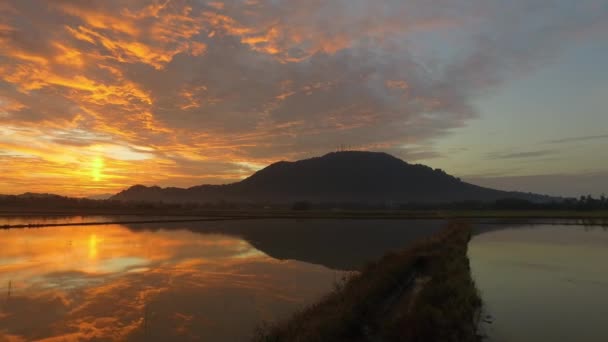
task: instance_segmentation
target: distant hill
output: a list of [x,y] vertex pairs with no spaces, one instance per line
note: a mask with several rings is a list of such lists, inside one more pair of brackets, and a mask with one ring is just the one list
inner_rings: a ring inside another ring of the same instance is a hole
[[53,200],[58,200],[66,198],[66,197],[59,195],[48,193],[37,193],[28,192],[18,195],[16,195],[17,198],[24,199],[44,200],[55,201]]
[[105,193],[103,194],[99,194],[87,196],[86,199],[97,200],[104,200],[109,199],[115,195],[110,193],[109,193]]
[[421,165],[410,164],[386,153],[354,151],[332,153],[319,157],[293,162],[277,162],[259,171],[242,181],[225,185],[204,185],[192,187],[187,189],[151,187],[136,185],[113,196],[112,200],[159,202],[171,203],[227,201],[241,201],[281,203],[299,201],[323,202],[402,203],[410,202],[421,203],[430,203],[464,201],[493,201],[505,198],[523,199],[535,202],[549,201],[551,197],[518,192],[507,192],[482,187],[466,183],[440,170]]

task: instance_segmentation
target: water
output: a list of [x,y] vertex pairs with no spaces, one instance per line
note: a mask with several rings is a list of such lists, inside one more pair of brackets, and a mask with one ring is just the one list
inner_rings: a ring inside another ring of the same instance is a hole
[[482,322],[482,328],[489,337],[489,341],[503,342],[552,341],[603,342],[608,341],[608,258],[608,232],[606,227],[550,225],[503,225],[494,226],[473,238],[469,246],[469,254],[473,276],[482,295],[486,313],[492,316],[490,324]]
[[166,220],[180,220],[195,219],[198,217],[186,216],[152,216],[130,215],[111,215],[113,216],[97,215],[69,216],[59,215],[38,215],[34,216],[28,215],[23,216],[3,215],[0,218],[0,227],[5,226],[33,225],[76,224],[96,223],[105,222],[120,222]]
[[254,220],[248,221],[140,224],[0,230],[0,341],[8,340],[25,341],[50,338],[54,341],[75,340],[186,341],[190,340],[241,341],[249,339],[262,321],[272,322],[286,317],[330,291],[346,270],[354,270],[389,251],[403,248],[416,239],[433,234],[444,225],[437,221],[323,220]]
[[8,225],[49,224],[60,224],[58,223],[74,224],[92,222],[112,222],[116,217],[104,216],[96,216],[92,215],[88,216],[61,216],[57,215],[49,216],[39,215],[41,216],[0,216],[0,226]]

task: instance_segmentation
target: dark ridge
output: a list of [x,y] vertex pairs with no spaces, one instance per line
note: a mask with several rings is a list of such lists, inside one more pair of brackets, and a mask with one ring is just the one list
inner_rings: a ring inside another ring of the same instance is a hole
[[240,182],[224,185],[204,185],[192,187],[187,189],[150,187],[136,185],[112,197],[113,200],[177,203],[199,203],[220,201],[284,203],[298,201],[329,202],[390,203],[430,203],[464,201],[493,201],[504,198],[514,198],[536,202],[549,201],[549,197],[532,194],[500,191],[465,183],[441,170],[418,164],[410,164],[389,154],[378,152],[346,151],[329,153],[323,156],[292,162],[283,161],[272,164]]

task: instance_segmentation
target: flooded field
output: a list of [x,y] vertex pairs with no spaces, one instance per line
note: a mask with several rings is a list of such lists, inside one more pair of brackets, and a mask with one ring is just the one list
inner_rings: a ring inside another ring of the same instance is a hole
[[402,248],[415,239],[432,234],[442,227],[442,222],[393,221],[369,220],[362,221],[310,220],[258,220],[225,222],[161,223],[156,224],[54,227],[35,229],[12,229],[0,231],[0,340],[27,341],[48,338],[55,340],[124,340],[147,341],[188,340],[238,341],[247,340],[261,323],[282,319],[330,291],[343,275],[391,250]]
[[75,216],[53,215],[41,215],[33,216],[29,215],[19,216],[12,216],[0,215],[0,227],[17,226],[23,226],[68,225],[72,225],[96,223],[128,222],[149,221],[161,221],[194,220],[204,218],[201,216],[157,216],[125,215],[89,215]]
[[608,330],[605,325],[608,314],[608,242],[608,231],[606,227],[594,226],[552,225],[531,225],[520,224],[494,226],[473,238],[469,246],[469,254],[473,275],[484,302],[486,316],[481,324],[490,341],[502,342],[563,341],[596,342],[608,341]]

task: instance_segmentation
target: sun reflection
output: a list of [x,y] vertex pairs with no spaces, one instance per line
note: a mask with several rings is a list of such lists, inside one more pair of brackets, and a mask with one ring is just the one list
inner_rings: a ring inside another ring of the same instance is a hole
[[90,259],[96,259],[98,254],[98,251],[97,246],[98,242],[97,235],[95,234],[93,234],[89,236],[89,251],[88,249]]

